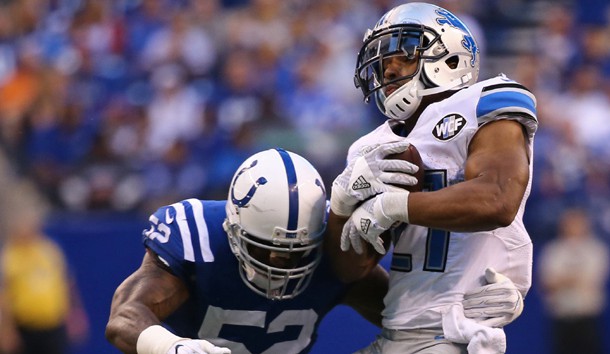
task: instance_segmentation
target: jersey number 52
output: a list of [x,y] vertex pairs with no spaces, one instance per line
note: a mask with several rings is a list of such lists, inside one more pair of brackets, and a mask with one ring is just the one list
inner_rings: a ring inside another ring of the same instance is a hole
[[[213,306],[209,306],[198,334],[199,338],[210,340],[216,345],[230,347],[233,353],[251,353],[244,344],[226,340],[218,340],[223,324],[245,326],[244,331],[249,327],[265,328],[267,312],[263,311],[227,310]],[[309,345],[314,331],[314,326],[317,320],[318,316],[314,310],[310,309],[304,310],[286,310],[282,312],[274,319],[269,324],[266,330],[267,334],[283,332],[287,326],[301,326],[301,330],[298,337],[294,340],[277,342],[260,354],[271,353],[299,353]]]

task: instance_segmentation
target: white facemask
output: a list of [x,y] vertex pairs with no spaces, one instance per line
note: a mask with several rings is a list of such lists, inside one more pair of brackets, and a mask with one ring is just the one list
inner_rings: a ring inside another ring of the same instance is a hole
[[245,263],[243,265],[245,271],[246,279],[253,284],[262,289],[268,289],[273,290],[278,289],[285,284],[284,280],[276,280],[270,279],[265,275],[262,274],[249,265]]

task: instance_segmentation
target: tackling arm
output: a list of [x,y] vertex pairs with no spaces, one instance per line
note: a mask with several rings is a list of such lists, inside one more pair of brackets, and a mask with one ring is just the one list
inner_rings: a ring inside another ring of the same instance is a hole
[[136,353],[136,343],[141,332],[150,326],[159,324],[161,320],[165,318],[180,306],[189,296],[187,287],[181,280],[170,273],[162,267],[153,251],[147,250],[140,268],[131,275],[117,288],[112,301],[109,321],[106,327],[106,339],[124,353]]
[[[378,264],[383,255],[375,251],[370,243],[365,243],[363,253],[358,255],[352,247],[346,251],[340,250],[341,231],[348,218],[335,215],[331,209],[327,226],[327,233],[325,237],[324,250],[333,267],[335,273],[343,283],[350,283],[348,291],[343,299],[343,303],[351,307],[367,320],[380,328],[382,319],[381,313],[384,307],[383,299],[387,292],[389,284],[389,276],[386,270]],[[388,237],[384,237],[387,233],[383,233],[384,243],[388,248],[391,242]]]
[[[326,254],[330,260],[334,271],[341,281],[346,283],[350,283],[363,278],[372,271],[381,259],[383,255],[375,251],[373,247],[370,243],[364,243],[364,248],[362,254],[358,254],[353,248],[343,252],[340,247],[342,230],[344,225],[349,218],[338,216],[331,209],[328,221],[324,245]],[[386,232],[381,235],[387,250],[391,244],[389,232]]]
[[382,327],[382,317],[381,313],[384,307],[383,299],[388,291],[389,276],[386,270],[378,264],[362,279],[353,283],[350,287],[344,299],[343,303],[351,307],[355,310],[367,320],[378,327]]

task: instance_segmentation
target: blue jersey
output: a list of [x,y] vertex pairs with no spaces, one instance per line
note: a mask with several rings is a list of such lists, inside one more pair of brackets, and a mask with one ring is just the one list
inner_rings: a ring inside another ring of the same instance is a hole
[[250,353],[265,353],[270,354],[307,353],[317,338],[316,331],[321,319],[334,307],[340,303],[347,288],[334,276],[327,261],[323,258],[307,289],[294,299],[276,301],[256,294],[243,283],[239,273],[239,264],[229,245],[227,237],[222,225],[226,217],[224,201],[205,201],[191,199],[160,208],[149,218],[150,228],[144,232],[144,245],[154,251],[168,266],[172,272],[186,283],[192,297],[164,323],[176,334],[184,337],[205,339],[218,346],[229,347],[233,354]]

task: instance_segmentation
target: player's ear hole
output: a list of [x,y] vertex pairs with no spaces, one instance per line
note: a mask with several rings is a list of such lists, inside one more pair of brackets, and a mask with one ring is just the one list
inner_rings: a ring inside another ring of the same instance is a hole
[[445,60],[445,63],[452,69],[456,69],[458,65],[459,61],[459,60],[458,56],[453,56]]

